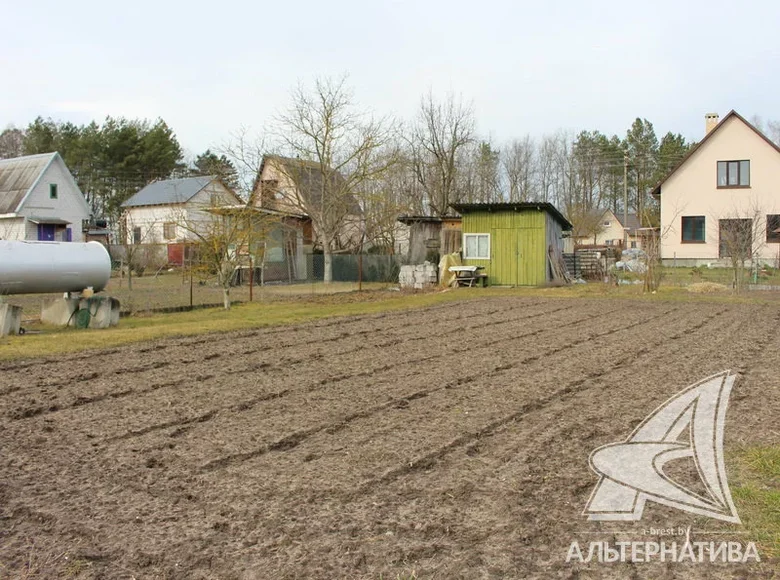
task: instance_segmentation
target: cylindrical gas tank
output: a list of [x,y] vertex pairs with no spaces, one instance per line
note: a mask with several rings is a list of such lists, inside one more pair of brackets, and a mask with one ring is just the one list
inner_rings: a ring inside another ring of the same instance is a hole
[[101,243],[93,241],[85,243],[65,242],[0,241],[0,294],[54,293],[79,292],[90,287],[96,292],[104,289],[110,279],[111,267],[111,259],[106,249]]

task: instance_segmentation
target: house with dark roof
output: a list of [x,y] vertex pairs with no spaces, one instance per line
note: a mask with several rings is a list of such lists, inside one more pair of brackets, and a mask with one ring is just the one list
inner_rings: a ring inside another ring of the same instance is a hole
[[716,113],[705,115],[705,137],[653,188],[652,193],[661,203],[660,251],[663,263],[681,265],[728,264],[735,233],[740,238],[739,243],[750,248],[749,254],[764,262],[775,263],[780,256],[780,147],[733,109],[721,121]]
[[[123,203],[122,234],[127,245],[146,245],[155,262],[163,264],[184,265],[188,246],[195,242],[200,226],[206,233],[215,215],[243,212],[250,206],[215,176],[201,176],[152,182]],[[242,247],[235,250],[248,257],[262,251],[262,258],[256,257],[254,264],[263,264],[265,281],[305,279],[307,275],[305,257],[303,252],[305,216],[273,209],[254,207],[257,221],[273,224],[267,230],[265,239],[254,240],[253,248]]]
[[622,212],[615,212],[611,209],[595,209],[581,221],[572,219],[574,226],[572,236],[576,245],[617,246],[621,246],[626,242],[626,248],[642,248],[643,237],[641,233],[641,226],[638,217],[635,213],[630,213],[624,216]]
[[82,224],[89,222],[90,209],[81,190],[60,155],[55,152],[0,160],[0,239],[11,240],[68,241],[85,241]]
[[219,206],[228,206],[245,203],[215,176],[194,177],[156,181],[149,184],[123,203],[122,235],[126,244],[166,244],[186,242],[194,237],[182,224],[205,220],[208,216],[207,209]]
[[[323,172],[317,162],[272,155],[265,155],[262,160],[250,201],[252,205],[286,213],[301,215],[311,218],[311,213],[324,212],[342,217],[338,233],[334,242],[334,251],[355,249],[359,246],[361,239],[363,213],[358,200],[354,195],[344,191],[346,182],[343,176],[336,172]],[[306,243],[309,247],[321,244],[321,237],[310,221],[306,226]],[[326,188],[323,181],[325,173],[335,182]],[[329,190],[338,191],[338,195],[332,196],[322,195]]]

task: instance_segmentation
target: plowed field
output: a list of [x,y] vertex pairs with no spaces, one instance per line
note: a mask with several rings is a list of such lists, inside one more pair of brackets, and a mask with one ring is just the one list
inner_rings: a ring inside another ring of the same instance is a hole
[[738,373],[727,417],[726,448],[777,442],[779,423],[780,310],[766,306],[527,298],[491,298],[398,313],[326,320],[302,325],[162,341],[48,360],[0,363],[0,576],[99,578],[702,578],[771,577],[774,564],[692,564],[566,563],[570,542],[615,541],[615,532],[686,525],[723,534],[700,539],[743,539],[740,529],[648,502],[642,525],[588,522],[581,513],[597,479],[588,466],[588,456],[595,447],[622,440],[659,404],[691,383],[727,368]]

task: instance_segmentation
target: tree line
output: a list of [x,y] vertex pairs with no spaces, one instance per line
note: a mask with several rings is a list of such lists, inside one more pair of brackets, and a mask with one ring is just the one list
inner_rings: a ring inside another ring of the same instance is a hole
[[[637,117],[622,136],[593,129],[571,134],[560,130],[536,137],[526,134],[499,144],[479,134],[473,106],[452,94],[437,97],[430,91],[421,98],[415,116],[405,120],[383,117],[359,107],[344,77],[337,79],[319,79],[310,86],[301,86],[292,92],[289,107],[275,118],[268,133],[251,139],[244,129],[219,147],[205,151],[189,164],[185,163],[182,149],[173,130],[161,119],[154,122],[109,117],[101,124],[94,122],[81,126],[39,117],[22,129],[10,127],[0,133],[0,158],[59,151],[87,197],[95,214],[117,219],[123,202],[152,180],[188,175],[216,174],[248,200],[255,186],[259,163],[265,153],[275,153],[321,164],[323,175],[317,205],[303,199],[301,209],[313,217],[320,232],[334,232],[344,216],[334,216],[332,208],[346,208],[343,197],[349,195],[359,201],[363,212],[364,238],[375,246],[393,247],[397,216],[404,214],[441,216],[452,214],[451,204],[467,202],[552,202],[576,225],[603,207],[637,214],[643,225],[658,226],[660,207],[649,191],[695,146],[678,133],[668,132],[659,138],[650,120]],[[775,138],[780,137],[780,123],[753,121]],[[334,171],[345,179],[333,180]]]

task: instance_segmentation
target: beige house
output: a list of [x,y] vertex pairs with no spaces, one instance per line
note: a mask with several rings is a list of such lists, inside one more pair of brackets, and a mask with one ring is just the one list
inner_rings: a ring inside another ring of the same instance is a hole
[[[356,249],[360,244],[363,225],[363,212],[356,198],[348,194],[337,196],[339,199],[323,200],[322,174],[317,163],[272,155],[267,155],[263,158],[250,203],[257,207],[311,218],[311,213],[321,211],[343,216],[333,247],[333,251],[348,251]],[[314,245],[321,245],[322,235],[310,226],[308,237]],[[344,180],[337,172],[334,177],[341,184]]]
[[705,118],[706,136],[687,155],[653,190],[661,205],[660,252],[665,265],[727,264],[736,232],[758,260],[775,263],[780,255],[780,148],[734,110],[719,121],[718,114],[708,114]]
[[[573,235],[575,245],[621,246],[626,239],[628,248],[642,248],[642,238],[639,234],[640,224],[636,214],[628,214],[625,225],[622,213],[616,214],[610,209],[600,210],[588,217],[586,226],[578,228]],[[585,233],[583,229],[589,230],[595,233]]]

